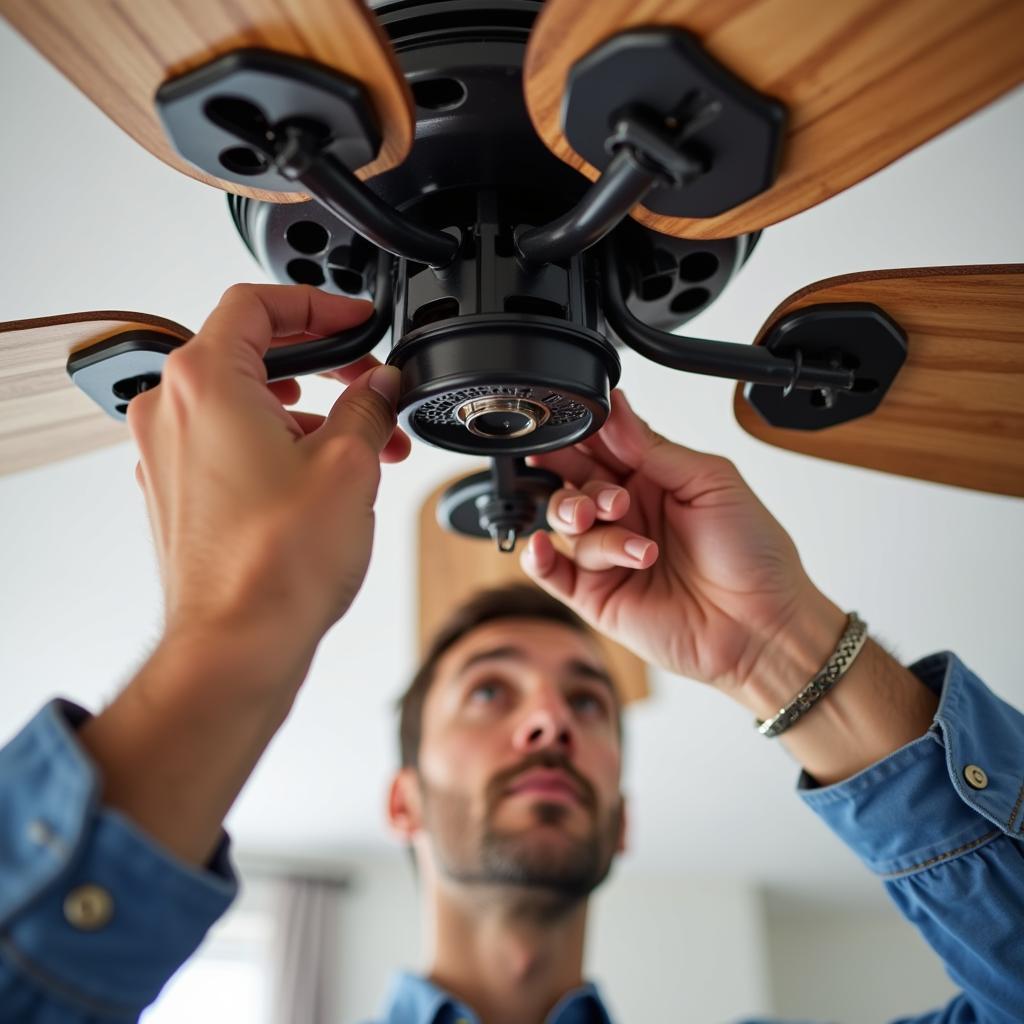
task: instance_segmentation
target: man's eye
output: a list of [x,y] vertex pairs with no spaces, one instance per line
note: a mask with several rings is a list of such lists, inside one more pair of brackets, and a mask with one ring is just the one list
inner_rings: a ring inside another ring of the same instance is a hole
[[598,697],[588,692],[580,692],[570,697],[570,703],[573,708],[584,713],[603,713],[604,709],[604,704]]
[[475,702],[482,703],[490,703],[499,695],[501,687],[500,683],[493,681],[487,681],[478,684],[473,687],[470,692],[470,699]]

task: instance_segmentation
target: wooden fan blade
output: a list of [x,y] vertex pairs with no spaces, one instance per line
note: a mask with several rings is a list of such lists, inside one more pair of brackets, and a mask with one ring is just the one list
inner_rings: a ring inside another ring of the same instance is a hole
[[183,342],[191,338],[191,332],[177,323],[145,314],[117,311],[97,311],[0,323],[0,475],[38,466],[129,439],[127,427],[108,416],[72,382],[65,367],[70,353],[83,347],[128,331],[142,329],[169,334]]
[[743,396],[742,383],[733,397],[736,417],[746,432],[777,447],[892,473],[979,490],[1024,497],[1024,264],[1010,265],[943,267],[867,272],[830,278],[796,292],[777,308],[756,341],[760,342],[777,319],[803,307],[825,303],[869,302],[883,308],[907,333],[907,359],[876,412],[859,419],[813,432],[768,426]]
[[252,198],[277,202],[298,202],[309,198],[303,194],[270,192],[229,182],[201,172],[178,155],[168,142],[154,105],[154,93],[162,83],[238,48],[259,47],[314,60],[362,81],[370,96],[379,119],[383,142],[378,157],[357,173],[365,179],[394,167],[406,158],[415,132],[411,94],[384,33],[362,0],[288,0],[238,0],[226,5],[203,0],[140,0],[119,4],[104,0],[0,0],[0,13],[50,61],[135,140],[166,163],[199,181]]
[[815,0],[753,0],[728,4],[715,0],[607,0],[547,0],[532,32],[524,66],[524,85],[529,114],[541,138],[556,155],[594,180],[599,172],[571,149],[561,130],[561,104],[571,66],[607,39],[633,27],[673,26],[690,30],[713,57],[753,88],[784,103],[790,112],[778,178],[768,190],[721,215],[700,219],[660,216],[638,206],[632,216],[655,231],[690,238],[722,238],[757,231],[823,201],[884,167],[1024,80],[1024,5],[1018,0],[892,0],[844,0],[840,3],[820,3]]
[[[532,582],[521,569],[517,555],[500,553],[493,542],[468,537],[443,529],[437,522],[437,500],[459,477],[445,482],[428,496],[421,506],[418,527],[418,547],[419,643],[421,654],[425,652],[436,631],[455,609],[479,590],[516,582]],[[623,704],[649,696],[647,665],[629,650],[600,636],[599,641],[607,659],[606,664],[615,682]]]

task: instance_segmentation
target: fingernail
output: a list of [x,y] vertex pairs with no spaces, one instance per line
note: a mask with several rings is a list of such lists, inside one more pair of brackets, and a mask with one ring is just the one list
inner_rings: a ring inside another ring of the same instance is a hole
[[579,498],[566,498],[560,504],[558,510],[558,514],[561,519],[568,524],[572,524],[574,521],[576,507],[579,501]]
[[642,562],[651,545],[652,542],[636,538],[625,541],[624,550],[627,555],[634,560]]
[[597,504],[600,510],[604,512],[611,512],[615,500],[620,492],[619,488],[610,488],[600,492],[597,496]]
[[535,566],[537,561],[532,536],[527,542],[522,553],[522,559],[530,565]]
[[397,404],[400,388],[401,372],[396,366],[381,365],[372,371],[368,379],[368,385],[382,396],[393,409]]

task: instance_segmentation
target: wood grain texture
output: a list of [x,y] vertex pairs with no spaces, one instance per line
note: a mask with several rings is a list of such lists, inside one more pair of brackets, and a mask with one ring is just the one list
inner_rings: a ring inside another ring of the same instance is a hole
[[[499,553],[494,543],[465,537],[445,530],[436,521],[437,498],[459,477],[445,482],[429,495],[420,507],[418,529],[418,616],[420,653],[424,653],[437,629],[459,605],[479,590],[512,582],[531,582],[519,566],[518,554],[511,555]],[[646,664],[630,651],[602,637],[600,641],[623,703],[642,699],[650,695]]]
[[906,476],[980,490],[1024,497],[1024,264],[1015,265],[924,268],[861,273],[827,279],[796,292],[777,308],[756,341],[760,344],[775,320],[788,313],[818,303],[872,302],[884,309],[908,334],[908,357],[878,409],[864,418],[818,431],[789,430],[768,426],[743,397],[742,383],[734,395],[734,413],[744,430],[763,441],[793,451]]
[[65,368],[69,353],[125,331],[143,329],[158,331],[186,341],[192,333],[174,322],[145,314],[117,311],[99,311],[0,323],[0,475],[39,466],[130,439],[126,425],[111,418],[73,384]]
[[270,192],[218,179],[196,169],[173,151],[157,115],[152,97],[162,82],[242,47],[261,47],[317,61],[360,80],[366,86],[380,121],[383,140],[379,156],[357,173],[367,179],[403,162],[414,138],[413,100],[383,31],[361,0],[0,0],[0,12],[18,31],[128,134],[165,163],[206,184],[253,198],[279,202],[298,202],[309,198],[303,194]]
[[561,101],[571,65],[612,36],[635,27],[669,25],[689,29],[715,58],[757,90],[784,102],[790,111],[778,180],[769,190],[724,214],[705,219],[669,218],[637,206],[632,216],[656,231],[688,238],[724,238],[766,227],[825,200],[884,167],[1024,80],[1024,4],[1019,0],[863,0],[605,0],[548,0],[535,26],[526,55],[524,82],[529,112],[537,131],[554,153],[593,180],[599,172],[572,150],[561,131]]

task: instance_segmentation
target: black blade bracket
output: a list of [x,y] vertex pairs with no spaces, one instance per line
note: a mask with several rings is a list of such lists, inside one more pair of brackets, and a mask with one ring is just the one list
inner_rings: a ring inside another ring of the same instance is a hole
[[163,332],[145,330],[131,330],[122,332],[79,349],[69,355],[66,369],[74,384],[114,419],[124,420],[130,400],[160,383],[163,366],[169,354],[184,343]]
[[330,68],[300,57],[259,49],[239,49],[164,83],[156,92],[155,104],[167,135],[178,152],[199,169],[229,181],[274,192],[302,192],[303,187],[276,168],[266,150],[273,137],[291,125],[316,135],[335,159],[352,171],[372,161],[379,151],[382,135],[363,84]]
[[267,50],[243,49],[226,54],[161,85],[154,99],[165,130],[176,151],[202,171],[232,182],[275,192],[306,192],[370,242],[388,252],[436,267],[445,267],[457,254],[459,238],[413,223],[377,196],[354,173],[377,156],[381,142],[380,129],[364,85],[330,68],[302,58]]
[[691,33],[675,28],[652,28],[625,32],[611,38],[574,65],[569,74],[563,101],[562,131],[574,150],[602,173],[614,165],[617,154],[628,149],[651,174],[650,187],[643,193],[643,206],[655,213],[676,217],[710,217],[725,212],[769,188],[777,178],[787,114],[784,104],[755,90],[709,55]]
[[795,389],[781,389],[756,383],[746,383],[744,397],[767,423],[773,426],[801,430],[819,430],[868,415],[880,405],[907,357],[907,338],[905,332],[884,310],[870,303],[832,303],[807,307],[788,314],[772,324],[762,343],[752,349],[761,349],[777,358],[821,365],[850,372],[853,378],[850,387],[822,387]]

